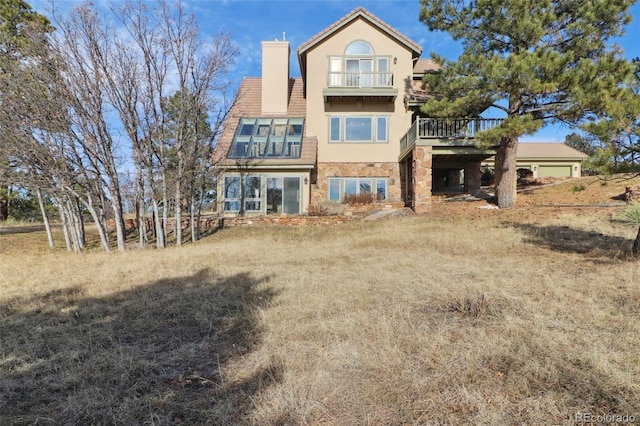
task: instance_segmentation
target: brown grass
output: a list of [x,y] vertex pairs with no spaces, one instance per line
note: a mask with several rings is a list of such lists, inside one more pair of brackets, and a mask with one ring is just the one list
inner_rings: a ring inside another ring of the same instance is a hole
[[528,209],[516,220],[513,211],[487,211],[471,218],[456,214],[444,219],[430,215],[371,222],[356,222],[321,228],[246,227],[224,229],[206,240],[177,249],[132,251],[127,254],[91,252],[75,255],[47,250],[43,233],[0,235],[0,424],[454,424],[554,424],[571,422],[575,413],[640,415],[640,366],[636,352],[640,344],[640,264],[631,260],[629,251],[636,230],[610,220],[608,216],[557,212],[543,217]]

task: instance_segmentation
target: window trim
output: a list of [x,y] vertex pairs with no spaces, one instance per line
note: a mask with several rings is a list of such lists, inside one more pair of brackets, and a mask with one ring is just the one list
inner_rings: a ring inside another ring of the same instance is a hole
[[[389,195],[389,178],[380,176],[354,176],[350,177],[327,177],[327,200],[331,202],[343,202],[346,195],[346,181],[355,181],[356,190],[355,194],[361,194],[361,181],[369,181],[370,185],[370,192],[377,194],[379,193],[379,185],[383,184],[385,196],[379,201],[384,201],[388,199]],[[335,184],[335,182],[338,182],[338,199],[332,198],[332,188]]]
[[[305,198],[308,194],[304,180],[309,178],[309,173],[291,172],[276,173],[255,171],[251,173],[230,172],[223,175],[220,180],[222,187],[220,188],[222,197],[218,201],[218,205],[222,214],[231,214],[235,215],[244,213],[252,215],[282,214],[285,208],[285,196],[288,191],[285,187],[285,182],[288,178],[297,180],[297,199],[298,211],[290,214],[304,214],[306,204]],[[280,192],[277,211],[269,212],[271,206],[270,201],[274,201],[269,196],[269,179],[279,180],[273,189]],[[248,183],[253,179],[258,179],[259,184],[249,187]],[[228,194],[236,197],[227,197]],[[255,192],[250,192],[253,187]],[[230,188],[233,193],[228,193]],[[288,192],[290,195],[296,192]],[[243,190],[241,185],[245,185]],[[249,209],[250,206],[255,208]]]
[[[389,143],[389,115],[364,115],[360,114],[358,115],[329,115],[328,130],[328,142],[332,144],[363,144],[361,143],[380,144]],[[371,120],[371,138],[367,140],[347,140],[347,121],[348,119],[366,118]],[[379,131],[381,126],[381,122],[384,122],[384,138],[380,138]],[[338,134],[338,139],[334,139],[334,132],[337,130]],[[338,125],[337,129],[335,129],[334,125]]]

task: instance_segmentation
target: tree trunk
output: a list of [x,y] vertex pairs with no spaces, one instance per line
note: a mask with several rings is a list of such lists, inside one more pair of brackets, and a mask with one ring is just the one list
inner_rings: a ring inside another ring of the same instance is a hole
[[166,182],[167,177],[163,170],[162,175],[162,192],[163,196],[162,203],[163,201],[162,218],[162,231],[165,237],[165,243],[166,245],[166,240],[168,233],[168,214],[169,210],[168,195],[168,190]]
[[83,238],[83,234],[80,229],[81,223],[79,216],[79,210],[77,209],[77,205],[70,200],[67,200],[68,222],[74,248],[75,253],[84,250],[85,242]]
[[151,203],[153,218],[153,227],[156,240],[156,248],[166,248],[166,233],[160,216],[158,200],[156,197],[155,184],[151,167],[147,164],[146,168],[147,182],[149,186],[150,203]]
[[6,221],[8,217],[8,201],[4,199],[3,199],[1,200],[0,201],[0,222]]
[[49,221],[48,214],[47,214],[42,195],[40,188],[36,188],[36,193],[44,225],[46,230],[49,246],[51,249],[55,248],[53,237]]
[[118,195],[112,192],[111,197],[112,204],[112,208],[114,213],[114,220],[116,228],[117,246],[119,251],[126,251],[126,234],[123,215],[121,201]]
[[181,184],[179,179],[176,180],[175,203],[175,221],[174,219],[176,241],[176,245],[180,246],[182,243],[182,225],[181,221],[182,211],[182,201]]
[[498,208],[509,208],[514,206],[516,200],[517,180],[517,171],[516,164],[518,139],[515,137],[506,140],[506,142],[499,147],[495,165],[496,169],[495,175],[496,177],[496,184],[495,191],[497,199]]
[[195,199],[195,195],[192,193],[190,197],[191,200],[190,205],[190,220],[191,238],[191,242],[193,242],[197,241],[196,228],[196,221],[195,223],[196,218]]
[[58,208],[59,212],[62,223],[63,233],[64,234],[67,251],[73,251],[69,230],[69,226],[66,213],[63,202],[58,202]]
[[637,235],[633,243],[632,249],[633,255],[637,257],[638,256],[640,255],[640,227],[639,227]]
[[80,203],[80,199],[77,195],[75,198],[75,206],[77,210],[78,226],[78,230],[82,243],[82,247],[84,248],[86,244],[86,237],[84,219],[84,215],[83,215]]
[[145,247],[147,243],[146,214],[146,208],[144,199],[145,185],[144,178],[142,170],[141,161],[139,158],[140,153],[136,150],[135,160],[136,158],[136,179],[137,183],[136,196],[136,211],[138,231],[139,240],[139,244],[141,248]]
[[102,208],[100,216],[93,205],[93,197],[89,194],[86,199],[83,203],[91,215],[93,219],[97,229],[99,233],[100,238],[102,247],[106,252],[110,252],[109,238],[106,223],[104,216],[104,211]]

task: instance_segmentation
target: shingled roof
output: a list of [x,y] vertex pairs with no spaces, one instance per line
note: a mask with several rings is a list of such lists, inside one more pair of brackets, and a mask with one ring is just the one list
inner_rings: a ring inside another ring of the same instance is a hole
[[413,58],[419,58],[422,52],[422,47],[388,24],[362,7],[358,7],[329,26],[299,46],[297,50],[302,76],[306,76],[306,53],[314,47],[355,20],[362,19],[386,33],[413,52]]
[[[256,159],[228,159],[227,155],[232,143],[240,119],[250,117],[275,117],[271,115],[265,115],[261,114],[262,79],[258,77],[247,78],[243,79],[219,140],[213,154],[213,160],[218,166],[227,167],[234,167],[250,165],[255,167],[266,166],[314,166],[317,158],[317,138],[303,137],[300,158],[278,158]],[[306,102],[303,96],[303,84],[301,78],[289,78],[289,99],[286,117],[306,117]]]
[[570,159],[587,158],[588,155],[561,142],[519,142],[517,149],[517,159],[539,159],[543,158],[560,160],[561,159]]

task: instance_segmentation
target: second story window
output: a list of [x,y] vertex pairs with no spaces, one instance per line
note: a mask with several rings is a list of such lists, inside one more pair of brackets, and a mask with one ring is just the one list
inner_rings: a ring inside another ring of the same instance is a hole
[[388,142],[388,116],[366,116],[329,116],[329,141],[333,143],[371,142],[382,143]]
[[374,49],[368,42],[358,40],[353,42],[348,45],[343,56],[333,56],[329,58],[329,85],[336,87],[388,87],[393,86],[393,80],[389,65],[390,56],[381,56],[375,55]]

